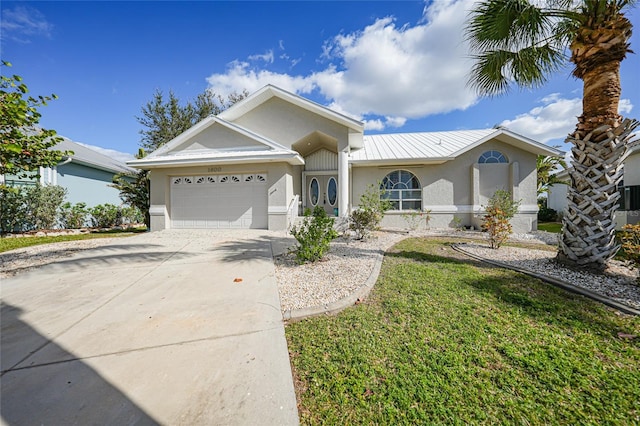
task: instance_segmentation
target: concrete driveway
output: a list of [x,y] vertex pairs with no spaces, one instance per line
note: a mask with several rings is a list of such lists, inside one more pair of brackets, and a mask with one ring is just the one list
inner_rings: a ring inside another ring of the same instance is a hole
[[2,281],[1,336],[1,414],[3,425],[49,424],[54,425],[127,424],[285,425],[299,423],[270,244],[275,235],[264,231],[246,231],[222,232],[185,230],[150,233],[122,239]]

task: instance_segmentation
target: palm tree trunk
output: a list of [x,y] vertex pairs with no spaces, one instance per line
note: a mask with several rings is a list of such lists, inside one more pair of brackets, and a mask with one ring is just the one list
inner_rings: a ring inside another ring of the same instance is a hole
[[640,123],[631,119],[625,119],[618,125],[604,124],[591,131],[581,130],[582,125],[566,140],[572,143],[573,167],[570,173],[571,183],[568,192],[568,204],[563,216],[563,231],[558,258],[561,261],[598,270],[604,270],[608,261],[615,255],[620,246],[615,241],[615,212],[619,206],[618,201],[620,197],[617,186],[623,177],[622,168],[623,162],[629,152],[633,132]]

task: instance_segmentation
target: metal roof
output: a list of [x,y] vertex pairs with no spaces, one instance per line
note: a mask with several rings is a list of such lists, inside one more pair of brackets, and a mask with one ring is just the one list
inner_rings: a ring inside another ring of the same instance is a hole
[[124,163],[94,150],[72,141],[64,136],[62,140],[54,148],[55,150],[68,151],[73,151],[73,155],[71,155],[72,162],[81,163],[96,168],[110,172],[119,173],[127,173],[136,172],[136,170],[129,167]]
[[495,128],[478,130],[431,132],[364,135],[364,149],[352,152],[350,161],[357,162],[395,160],[432,159],[453,157],[458,152],[495,132]]
[[501,141],[507,143],[515,145],[534,153],[546,155],[563,155],[560,151],[522,136],[503,128],[451,131],[387,134],[371,135],[364,135],[364,148],[351,153],[350,162],[355,164],[362,163],[375,163],[401,161],[408,162],[417,161],[437,163],[445,162],[453,159],[467,151],[489,140],[502,136]]

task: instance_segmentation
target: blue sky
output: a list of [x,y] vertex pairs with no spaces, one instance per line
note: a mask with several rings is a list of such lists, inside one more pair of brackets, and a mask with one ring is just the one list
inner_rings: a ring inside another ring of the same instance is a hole
[[[0,2],[2,26],[0,56],[14,65],[9,71],[22,76],[33,95],[57,94],[60,98],[42,109],[41,125],[81,143],[130,154],[137,152],[141,127],[135,118],[156,89],[175,92],[184,101],[209,88],[222,95],[246,89],[251,93],[269,82],[364,121],[367,133],[431,131],[485,128],[500,124],[529,137],[552,145],[561,144],[565,136],[572,130],[581,111],[581,83],[570,77],[569,66],[536,91],[516,89],[500,98],[480,99],[465,85],[470,64],[462,29],[473,0],[438,0],[434,2],[406,1],[264,2]],[[639,56],[631,53],[621,66],[622,92],[621,113],[637,118],[640,104]],[[628,15],[636,29],[630,47],[640,52],[640,11],[636,8]],[[105,151],[122,159],[117,153]]]

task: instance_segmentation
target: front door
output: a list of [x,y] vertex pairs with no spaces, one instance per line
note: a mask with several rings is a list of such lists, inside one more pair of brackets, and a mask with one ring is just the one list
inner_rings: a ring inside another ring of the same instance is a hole
[[306,195],[305,206],[310,209],[313,210],[315,206],[322,206],[329,216],[335,216],[339,213],[337,212],[338,204],[338,192],[337,175],[307,175],[306,180]]

